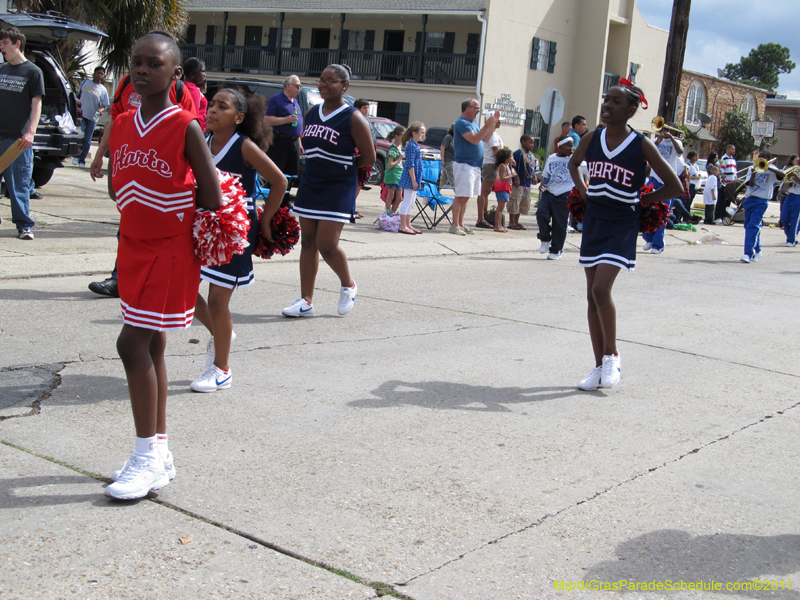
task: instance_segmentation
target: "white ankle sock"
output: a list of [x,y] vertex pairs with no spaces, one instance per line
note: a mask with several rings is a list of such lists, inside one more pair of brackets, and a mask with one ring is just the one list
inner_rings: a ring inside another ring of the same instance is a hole
[[168,454],[168,438],[166,433],[162,434],[157,432],[156,436],[157,444],[157,449],[160,456],[164,459]]
[[136,444],[136,448],[135,453],[138,455],[153,459],[158,458],[157,441],[157,435],[152,437],[143,438],[137,437],[135,438]]

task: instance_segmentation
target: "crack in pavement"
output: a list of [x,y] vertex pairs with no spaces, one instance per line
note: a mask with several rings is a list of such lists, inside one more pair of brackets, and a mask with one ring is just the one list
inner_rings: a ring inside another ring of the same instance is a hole
[[781,416],[790,411],[800,407],[800,400],[782,409],[776,411],[741,427],[682,454],[677,457],[638,473],[622,481],[612,485],[570,505],[564,507],[553,513],[547,513],[524,527],[508,533],[475,547],[440,565],[417,575],[403,582],[394,582],[398,586],[405,586],[420,578],[440,570],[463,559],[468,556],[483,549],[535,528],[550,520],[606,494],[682,460],[692,455],[697,454],[709,447],[722,442],[746,430],[763,423],[770,419]]

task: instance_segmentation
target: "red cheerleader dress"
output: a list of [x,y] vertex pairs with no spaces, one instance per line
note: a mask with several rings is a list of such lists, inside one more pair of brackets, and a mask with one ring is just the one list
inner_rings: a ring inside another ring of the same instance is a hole
[[159,331],[187,328],[192,321],[200,282],[200,260],[195,256],[192,232],[195,204],[195,192],[192,174],[184,152],[186,128],[195,117],[180,107],[174,105],[157,114],[146,124],[139,109],[121,114],[114,120],[110,142],[111,164],[111,180],[120,214],[120,237],[118,253],[118,282],[123,319],[126,324]]

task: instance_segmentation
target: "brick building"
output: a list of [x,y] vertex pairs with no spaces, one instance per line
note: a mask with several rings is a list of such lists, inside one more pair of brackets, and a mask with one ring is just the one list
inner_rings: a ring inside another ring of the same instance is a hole
[[[700,140],[687,145],[687,152],[694,149],[702,159],[710,152],[719,150],[719,132],[722,126],[726,112],[733,109],[742,110],[750,114],[751,120],[762,118],[765,113],[767,91],[763,89],[683,69],[680,86],[680,102],[676,122],[690,129]],[[704,124],[705,116],[710,117],[710,121]]]

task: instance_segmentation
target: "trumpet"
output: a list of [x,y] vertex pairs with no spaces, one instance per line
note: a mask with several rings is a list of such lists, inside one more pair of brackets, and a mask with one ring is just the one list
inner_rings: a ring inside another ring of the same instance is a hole
[[753,164],[753,169],[755,173],[760,174],[766,173],[772,165],[777,159],[777,158],[768,161],[764,157],[759,157]]
[[666,130],[677,133],[677,138],[682,139],[685,132],[679,129],[671,127],[665,124],[664,117],[657,116],[652,119],[651,123],[651,127],[654,132],[659,133],[663,131],[661,130]]

